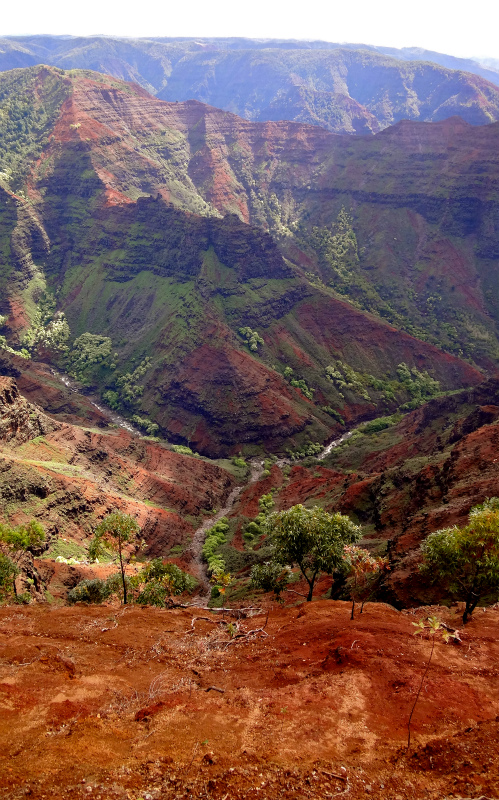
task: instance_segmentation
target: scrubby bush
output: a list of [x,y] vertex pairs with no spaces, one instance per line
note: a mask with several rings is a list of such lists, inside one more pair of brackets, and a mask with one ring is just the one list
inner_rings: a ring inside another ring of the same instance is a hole
[[82,581],[69,591],[67,598],[70,603],[85,602],[98,604],[109,598],[113,592],[114,582],[110,580],[104,580],[95,578],[95,579],[86,580]]
[[276,562],[267,561],[263,563],[255,565],[251,571],[251,584],[252,588],[261,589],[265,592],[273,592],[277,599],[280,599],[280,595],[286,588],[289,582],[291,574],[290,568]]
[[257,351],[259,346],[264,344],[263,338],[259,335],[257,331],[252,331],[250,327],[242,327],[237,330],[239,334],[245,343],[248,347],[250,351],[255,352]]
[[215,525],[208,530],[202,550],[202,555],[208,566],[208,572],[211,574],[225,569],[225,562],[223,558],[215,553],[219,546],[226,543],[227,539],[226,535],[229,530],[228,518],[222,517]]
[[158,557],[148,564],[132,581],[138,592],[136,599],[136,603],[165,607],[172,596],[176,596],[186,591],[192,591],[196,585],[196,579],[184,572],[177,565],[170,563],[165,563]]
[[494,603],[499,597],[499,498],[490,498],[480,505],[473,507],[470,512],[468,525],[461,529],[457,527],[439,530],[429,535],[421,545],[423,560],[420,569],[430,582],[446,589],[452,598],[466,602],[462,624],[466,624],[480,600],[490,594]]

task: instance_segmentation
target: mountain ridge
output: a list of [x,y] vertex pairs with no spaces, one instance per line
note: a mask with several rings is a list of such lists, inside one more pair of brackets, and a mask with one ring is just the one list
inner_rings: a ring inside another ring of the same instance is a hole
[[498,118],[499,73],[485,69],[474,62],[410,48],[397,51],[391,48],[321,43],[287,43],[283,41],[171,39],[121,39],[114,37],[46,37],[17,37],[0,39],[0,68],[28,67],[43,61],[64,69],[85,68],[111,74],[120,79],[134,82],[165,100],[197,99],[256,120],[291,119],[324,126],[333,131],[355,133],[372,133],[404,117],[434,119],[460,113],[476,125]]

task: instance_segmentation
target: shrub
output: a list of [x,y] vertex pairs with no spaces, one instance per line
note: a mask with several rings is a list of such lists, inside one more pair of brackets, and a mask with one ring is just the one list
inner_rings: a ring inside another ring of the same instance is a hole
[[271,514],[266,521],[265,527],[272,549],[272,563],[280,565],[298,566],[309,587],[307,601],[311,601],[315,582],[321,573],[331,574],[341,568],[344,561],[344,547],[348,544],[354,544],[361,536],[361,529],[346,516],[339,513],[329,514],[319,507],[306,508],[302,505],[296,505],[285,511]]
[[221,556],[215,554],[216,549],[227,541],[226,535],[229,530],[228,518],[222,517],[215,525],[208,529],[202,551],[202,555],[208,566],[208,572],[211,574],[218,571],[223,571],[225,568],[225,561]]
[[255,352],[258,350],[258,346],[264,344],[263,338],[259,335],[257,331],[252,331],[250,327],[242,327],[237,330],[239,334],[245,343],[248,347],[250,351]]
[[453,597],[466,603],[462,624],[466,624],[478,603],[485,595],[492,594],[495,602],[499,595],[499,498],[492,498],[471,509],[468,525],[461,529],[456,527],[437,531],[429,535],[421,545],[423,562],[420,568],[423,574],[427,576],[431,583],[437,583],[446,588]]
[[109,580],[91,579],[82,581],[69,591],[67,598],[70,603],[83,602],[94,603],[99,604],[108,598],[113,592],[113,583]]

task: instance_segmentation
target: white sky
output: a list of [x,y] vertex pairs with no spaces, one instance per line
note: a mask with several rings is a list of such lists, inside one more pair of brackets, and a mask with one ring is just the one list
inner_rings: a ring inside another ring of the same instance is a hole
[[141,3],[136,0],[85,0],[78,2],[63,0],[6,0],[0,16],[0,35],[49,34],[137,36],[242,36],[256,38],[322,39],[327,41],[363,43],[394,47],[415,46],[463,57],[478,56],[499,58],[499,3],[495,0],[476,0],[471,3],[458,0],[420,0],[410,3],[393,0],[306,0],[292,5],[293,0],[274,2],[267,0],[177,0],[147,0]]

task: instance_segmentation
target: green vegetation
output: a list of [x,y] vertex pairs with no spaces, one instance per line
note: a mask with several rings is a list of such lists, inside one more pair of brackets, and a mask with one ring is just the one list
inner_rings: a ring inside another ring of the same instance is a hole
[[419,372],[416,367],[410,368],[404,363],[400,363],[397,368],[397,374],[400,384],[409,394],[412,399],[407,403],[401,406],[401,410],[409,410],[416,408],[428,399],[437,395],[440,391],[440,386],[439,382],[431,378],[427,372]]
[[107,515],[97,526],[91,543],[89,547],[89,558],[92,562],[96,560],[105,553],[103,545],[104,542],[108,543],[117,553],[119,561],[123,592],[123,602],[127,605],[127,583],[125,579],[125,555],[124,546],[136,538],[140,530],[138,523],[130,516],[122,512],[117,511]]
[[260,589],[264,592],[273,592],[277,600],[281,600],[281,595],[286,589],[291,579],[291,568],[272,561],[265,561],[264,563],[254,565],[251,571],[251,577],[250,584],[253,589]]
[[48,141],[48,137],[60,108],[70,91],[70,85],[60,70],[35,67],[3,73],[0,77],[0,180],[6,181],[13,190],[22,188],[29,165],[39,157]]
[[208,574],[214,574],[220,572],[224,572],[226,568],[225,560],[221,556],[216,554],[216,550],[227,541],[227,533],[229,530],[229,525],[226,517],[222,517],[214,526],[208,529],[202,551],[202,555],[208,566]]
[[294,370],[288,366],[284,370],[283,374],[285,378],[289,381],[290,385],[301,390],[301,391],[309,400],[313,400],[313,396],[315,392],[315,389],[309,387],[307,383],[303,378],[299,379],[293,377]]
[[30,354],[46,355],[56,360],[61,356],[67,354],[70,335],[70,329],[64,313],[56,311],[56,301],[53,295],[46,287],[45,280],[42,278],[42,283],[45,287],[40,297],[36,300],[36,296],[39,290],[33,293],[36,301],[33,310],[30,314],[31,326],[24,334],[22,338],[22,344]]
[[348,365],[337,359],[333,364],[326,367],[325,372],[326,376],[334,385],[337,390],[339,395],[343,398],[343,390],[347,389],[359,395],[364,399],[370,401],[370,396],[366,388],[366,383],[372,383],[371,376],[364,376],[354,370]]
[[1,552],[0,553],[0,601],[6,600],[13,595],[16,595],[15,579],[19,573],[19,569],[8,556]]
[[147,418],[141,417],[136,414],[132,416],[132,421],[140,428],[144,430],[148,436],[155,436],[159,430],[159,425],[158,425]]
[[110,579],[105,580],[99,579],[90,579],[79,582],[75,587],[68,592],[67,598],[68,602],[72,604],[78,602],[97,603],[101,603],[110,597],[114,590],[115,585],[114,576],[110,576]]
[[76,561],[85,561],[88,555],[87,548],[73,541],[66,541],[59,537],[52,541],[48,549],[43,553],[42,558],[56,560],[61,558],[66,560],[73,559]]
[[461,529],[456,527],[437,531],[429,535],[421,545],[423,560],[420,569],[430,582],[446,588],[452,598],[466,602],[462,624],[466,624],[480,600],[491,594],[492,602],[497,602],[499,595],[499,498],[494,497],[471,509],[468,525]]
[[286,453],[291,460],[299,460],[308,457],[312,457],[318,455],[324,449],[324,445],[318,442],[313,443],[306,443],[300,448],[293,450],[289,448],[286,449]]
[[45,540],[45,532],[41,524],[32,519],[29,523],[13,527],[7,524],[0,523],[0,553],[2,557],[0,565],[0,593],[9,594],[8,586],[10,581],[12,593],[18,599],[15,581],[16,576],[20,573],[21,562],[25,554],[40,546]]
[[252,331],[250,327],[241,327],[237,330],[239,334],[245,343],[248,347],[250,351],[255,352],[257,351],[259,346],[264,344],[263,338],[259,335],[257,331]]
[[68,356],[68,371],[71,376],[83,381],[88,380],[95,372],[95,367],[109,367],[111,363],[112,342],[110,338],[105,336],[97,335],[86,332],[74,340],[71,350]]
[[120,405],[126,407],[132,407],[143,394],[143,385],[139,382],[145,375],[151,364],[151,357],[146,357],[134,370],[123,375],[116,380],[116,384]]
[[[284,511],[271,514],[266,521],[265,528],[272,550],[272,563],[281,567],[297,565],[309,588],[307,602],[312,600],[315,582],[321,573],[330,574],[341,569],[344,559],[344,547],[348,544],[353,544],[361,538],[361,529],[347,517],[339,513],[329,514],[318,506],[308,509],[301,504]],[[255,574],[254,583],[258,578],[258,570]]]
[[175,444],[171,445],[171,449],[178,454],[187,455],[199,458],[199,454],[193,452],[191,448],[184,445],[180,445]]
[[243,537],[248,544],[251,545],[260,539],[264,533],[264,526],[268,516],[271,512],[275,505],[273,498],[274,491],[260,497],[258,503],[260,510],[259,514],[251,521],[247,525],[243,534]]
[[348,577],[347,583],[352,602],[351,617],[353,621],[356,602],[361,602],[361,614],[365,603],[374,595],[383,572],[389,569],[389,562],[387,557],[373,556],[365,549],[354,545],[346,545],[344,549],[344,560],[343,571]]
[[321,410],[326,413],[333,417],[339,423],[344,426],[345,422],[343,418],[339,413],[339,412],[334,409],[331,406],[327,405],[325,406],[321,406]]
[[359,263],[359,257],[357,239],[353,229],[353,218],[342,206],[332,229],[313,227],[309,239],[311,246],[317,251],[333,273],[342,283],[348,281]]
[[131,581],[135,594],[135,602],[144,605],[153,605],[161,607],[166,607],[170,598],[186,591],[192,591],[197,583],[193,577],[184,572],[177,566],[171,563],[164,563],[159,557],[152,561]]

